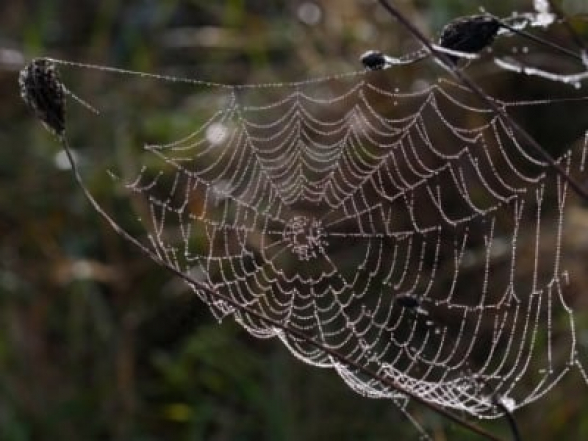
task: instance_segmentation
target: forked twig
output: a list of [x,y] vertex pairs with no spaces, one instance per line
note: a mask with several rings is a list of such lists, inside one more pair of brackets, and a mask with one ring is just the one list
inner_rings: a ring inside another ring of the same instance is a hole
[[450,58],[444,53],[436,49],[429,39],[396,8],[390,4],[387,0],[378,0],[380,4],[418,40],[425,46],[436,59],[460,81],[481,99],[494,113],[502,118],[510,127],[514,131],[560,176],[569,183],[570,187],[579,195],[588,202],[588,190],[575,179],[567,173],[565,169],[524,129],[505,111],[501,108],[472,80],[461,70],[457,68]]

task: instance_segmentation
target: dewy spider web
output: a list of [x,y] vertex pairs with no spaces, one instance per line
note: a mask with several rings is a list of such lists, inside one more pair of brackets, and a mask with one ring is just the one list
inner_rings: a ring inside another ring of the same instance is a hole
[[[569,185],[520,143],[504,119],[478,103],[469,91],[445,80],[410,94],[381,85],[382,73],[362,74],[305,83],[228,87],[208,86],[224,96],[222,107],[205,123],[179,141],[144,146],[149,155],[137,176],[114,181],[149,203],[148,239],[152,250],[162,260],[211,289],[192,288],[219,320],[230,315],[256,338],[278,337],[300,359],[315,366],[335,368],[348,385],[365,396],[399,398],[404,396],[303,341],[231,305],[210,296],[212,290],[291,329],[298,330],[427,401],[484,418],[502,414],[491,398],[498,395],[511,410],[530,403],[549,391],[565,373],[574,368],[581,369],[572,311],[564,298],[568,275],[560,263],[562,230]],[[585,151],[565,154],[558,161],[568,173],[584,171]],[[533,231],[533,255],[519,253],[517,245],[527,231]],[[496,102],[507,113],[523,106],[546,106],[551,102]],[[552,317],[562,313],[567,317],[566,334],[552,330]],[[541,253],[546,245],[556,253]]]
[[[454,86],[435,85],[413,95],[386,90],[363,78],[343,92],[329,98],[309,95],[300,86],[283,86],[284,99],[261,105],[247,105],[235,90],[229,93],[227,107],[188,137],[170,144],[146,146],[167,172],[154,175],[146,168],[126,186],[149,200],[151,215],[151,245],[159,257],[183,272],[199,275],[213,290],[299,331],[390,378],[428,401],[481,416],[493,416],[497,410],[483,391],[488,384],[496,394],[514,399],[517,407],[540,397],[562,373],[552,363],[551,315],[554,308],[566,310],[564,269],[560,267],[561,230],[568,185],[545,171],[545,164],[524,149],[502,119],[466,102]],[[264,338],[278,336],[297,357],[316,366],[334,367],[352,388],[371,397],[392,397],[396,393],[332,360],[327,354],[195,289],[218,319],[231,315],[253,335]],[[545,194],[553,188],[557,207],[554,221],[559,226],[553,256],[540,253]],[[523,222],[536,233],[534,256],[519,256],[516,246]],[[572,314],[569,318],[569,368],[577,362]],[[520,383],[531,365],[544,371],[534,387]],[[500,257],[509,269],[504,280],[493,280],[494,259]],[[532,279],[517,280],[516,268],[532,260]],[[467,272],[473,266],[483,267],[484,278],[470,281]],[[573,159],[567,155],[561,160],[569,173]],[[381,103],[393,103],[402,110],[389,112]],[[538,268],[545,268],[544,258],[549,260],[550,273],[539,274]],[[463,125],[465,113],[480,123]],[[545,341],[548,347],[540,349],[538,341]]]
[[[189,284],[219,320],[232,315],[247,331],[259,338],[278,337],[301,360],[320,367],[334,367],[350,387],[367,396],[404,400],[407,396],[298,336],[307,336],[423,400],[480,417],[495,417],[504,413],[494,402],[497,397],[509,411],[534,401],[550,390],[569,371],[577,368],[586,379],[578,351],[573,312],[566,299],[567,271],[562,266],[562,238],[568,183],[516,135],[507,121],[462,87],[444,80],[411,93],[389,85],[384,73],[357,73],[298,83],[233,86],[187,81],[217,97],[218,108],[205,123],[177,141],[146,145],[139,174],[115,178],[114,183],[148,204],[147,243],[159,258],[194,282]],[[556,162],[569,174],[583,173],[587,146],[580,152],[565,152]],[[531,106],[548,106],[555,101],[492,101],[508,115]],[[520,252],[520,243],[533,241],[532,251]],[[229,299],[229,303],[211,295],[214,291]],[[185,81],[177,78],[158,77],[162,80]],[[553,326],[563,315],[564,325]],[[272,326],[262,316],[283,327]]]

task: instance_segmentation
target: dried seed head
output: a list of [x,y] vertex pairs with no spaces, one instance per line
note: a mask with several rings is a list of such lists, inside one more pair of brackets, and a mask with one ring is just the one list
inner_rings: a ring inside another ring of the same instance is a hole
[[65,128],[65,91],[63,85],[60,80],[58,72],[52,62],[46,59],[41,58],[33,60],[20,71],[19,78],[19,83],[21,96],[30,109],[31,108],[37,118],[41,120],[48,130],[52,131],[57,135],[63,135]]
[[[448,49],[466,53],[477,53],[481,51],[492,44],[501,26],[500,21],[492,16],[486,15],[478,15],[476,16],[461,17],[450,22],[443,28],[438,44],[442,47]],[[459,57],[449,55],[448,57],[455,63],[459,60]]]
[[412,309],[418,307],[420,303],[419,303],[418,299],[412,296],[408,295],[401,295],[396,297],[396,303],[400,306],[404,308]]
[[386,67],[386,60],[384,54],[378,51],[371,50],[364,53],[360,58],[360,60],[365,68],[368,70],[380,70]]

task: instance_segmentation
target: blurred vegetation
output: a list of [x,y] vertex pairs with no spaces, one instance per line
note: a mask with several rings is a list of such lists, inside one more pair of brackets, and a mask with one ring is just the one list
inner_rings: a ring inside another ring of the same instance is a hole
[[[192,294],[175,286],[169,275],[139,254],[106,226],[90,207],[62,164],[59,145],[31,116],[20,101],[16,79],[23,62],[40,55],[154,72],[170,73],[223,83],[299,80],[313,76],[357,69],[357,55],[373,47],[398,55],[419,46],[371,1],[365,0],[317,0],[313,3],[296,0],[173,0],[161,1],[33,0],[0,4],[0,279],[0,440],[179,440],[369,440],[414,439],[419,435],[390,401],[365,399],[349,390],[336,374],[300,364],[276,341],[255,341],[228,319],[219,325]],[[135,86],[120,80],[107,84],[94,82],[90,71],[70,80],[89,102],[95,97],[117,109],[119,117],[107,130],[80,125],[72,130],[71,137],[83,146],[89,136],[123,162],[146,134],[165,137],[178,127],[196,127],[198,122],[179,112],[171,124],[165,115],[184,97],[154,87],[137,96]],[[571,377],[544,399],[516,414],[525,440],[588,439],[588,395],[579,378]],[[434,37],[450,17],[478,12],[478,5],[462,0],[400,2],[403,9],[424,32]],[[82,151],[93,192],[113,211],[122,202],[92,169],[101,169],[103,151]],[[475,438],[419,406],[410,410],[439,440]],[[530,8],[529,1],[487,2],[487,8],[499,16]],[[588,299],[579,299],[578,323],[583,341],[588,331]],[[586,271],[586,249],[572,248],[578,272]],[[483,424],[497,435],[509,436],[504,421]],[[543,94],[531,85],[510,84],[531,94]],[[587,224],[582,219],[578,221],[579,235]],[[586,290],[580,278],[578,291]]]

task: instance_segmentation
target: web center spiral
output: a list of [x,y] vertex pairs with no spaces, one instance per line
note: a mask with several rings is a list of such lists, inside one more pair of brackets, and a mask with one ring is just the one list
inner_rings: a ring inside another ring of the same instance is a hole
[[288,248],[297,256],[299,260],[310,260],[324,254],[327,243],[324,238],[324,230],[320,221],[316,219],[301,215],[298,215],[289,220],[283,230],[282,237]]

